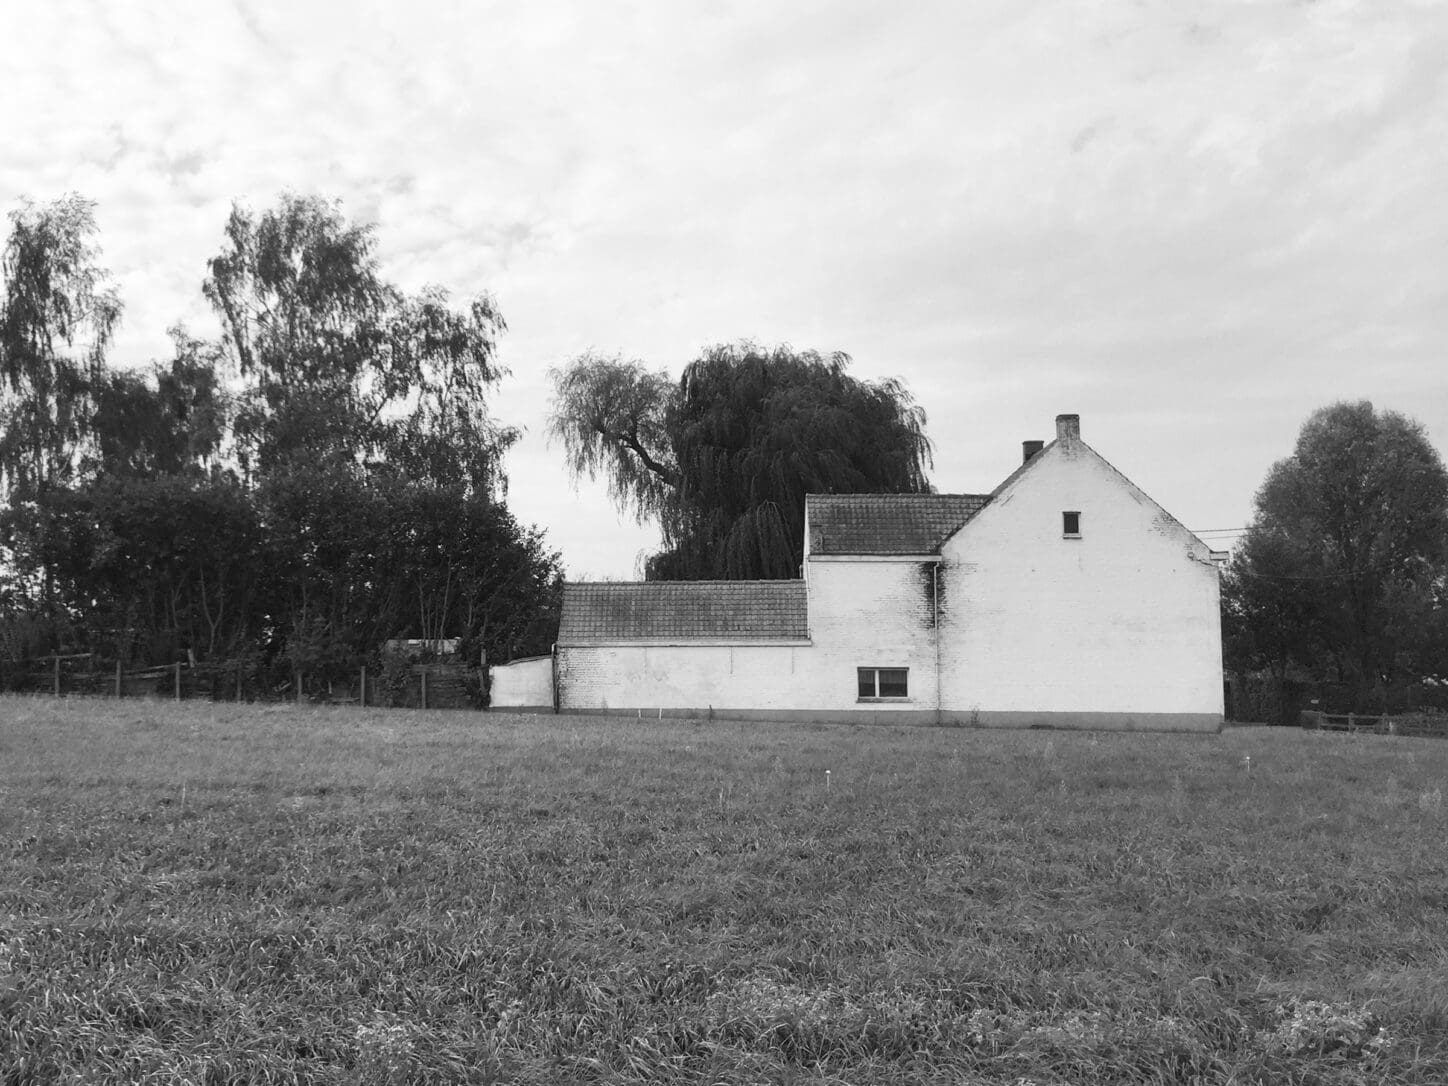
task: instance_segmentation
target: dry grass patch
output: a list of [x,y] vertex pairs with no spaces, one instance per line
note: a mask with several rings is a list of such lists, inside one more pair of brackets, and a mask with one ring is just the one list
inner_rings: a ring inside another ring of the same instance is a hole
[[1256,728],[1209,737],[723,724],[15,699],[0,701],[0,1082],[522,1082],[1441,1083],[1448,1080],[1448,821],[1441,802],[1448,743]]

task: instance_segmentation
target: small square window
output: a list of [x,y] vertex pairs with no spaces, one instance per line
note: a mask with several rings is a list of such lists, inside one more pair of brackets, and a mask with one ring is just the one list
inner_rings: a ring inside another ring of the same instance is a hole
[[1063,536],[1069,538],[1077,538],[1081,537],[1080,521],[1081,515],[1079,511],[1063,511],[1062,516]]
[[857,668],[859,700],[908,699],[908,668]]

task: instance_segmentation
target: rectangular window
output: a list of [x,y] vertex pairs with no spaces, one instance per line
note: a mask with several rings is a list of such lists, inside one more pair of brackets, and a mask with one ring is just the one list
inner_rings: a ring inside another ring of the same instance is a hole
[[1063,536],[1067,538],[1081,538],[1080,524],[1081,515],[1079,511],[1064,511],[1062,514]]
[[908,668],[857,668],[859,700],[904,699],[908,697]]

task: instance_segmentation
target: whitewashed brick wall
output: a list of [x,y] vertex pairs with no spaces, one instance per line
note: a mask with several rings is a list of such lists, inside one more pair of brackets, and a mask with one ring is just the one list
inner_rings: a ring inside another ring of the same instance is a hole
[[[559,648],[559,676],[562,709],[653,710],[747,710],[752,715],[852,712],[862,708],[876,715],[933,711],[935,698],[933,628],[929,562],[822,560],[810,562],[808,582],[811,645],[624,645]],[[909,700],[860,704],[857,700],[858,667],[909,668]]]
[[[941,579],[943,644],[949,647],[943,673],[944,700],[957,709],[1003,712],[1150,714],[1199,714],[1221,718],[1222,685],[1218,574],[1206,548],[1103,461],[1081,445],[1056,444],[1013,486],[991,503],[946,544]],[[1062,539],[1062,512],[1081,512],[1081,539]]]
[[490,705],[495,708],[551,707],[553,702],[552,687],[552,660],[548,657],[528,659],[490,667]]
[[790,704],[800,668],[800,655],[809,651],[806,646],[780,645],[656,645],[559,647],[558,664],[561,709],[631,711],[735,709],[769,710]]
[[[1222,684],[1218,573],[1205,547],[1111,467],[1079,443],[1061,442],[1051,448],[945,545],[938,564],[926,556],[880,560],[806,557],[810,644],[782,645],[623,645],[559,648],[560,703],[568,709],[788,717],[898,719],[1014,725],[1213,728],[1221,724]],[[908,668],[909,701],[861,703],[856,699],[858,667]],[[1081,539],[1063,539],[1062,512],[1081,514]],[[934,617],[937,591],[941,619],[938,658]]]
[[865,560],[816,557],[806,563],[810,634],[813,643],[804,684],[819,709],[854,710],[867,707],[857,703],[857,667],[908,668],[909,702],[867,703],[871,712],[916,714],[934,710],[936,698],[933,602],[933,561]]

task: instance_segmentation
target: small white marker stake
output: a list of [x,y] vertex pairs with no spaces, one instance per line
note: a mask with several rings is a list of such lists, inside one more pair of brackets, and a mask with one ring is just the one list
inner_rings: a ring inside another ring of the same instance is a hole
[[826,778],[827,791],[831,788],[831,771],[827,769],[825,772]]
[[1251,759],[1250,755],[1244,755],[1244,763],[1247,775],[1250,777],[1252,776]]

